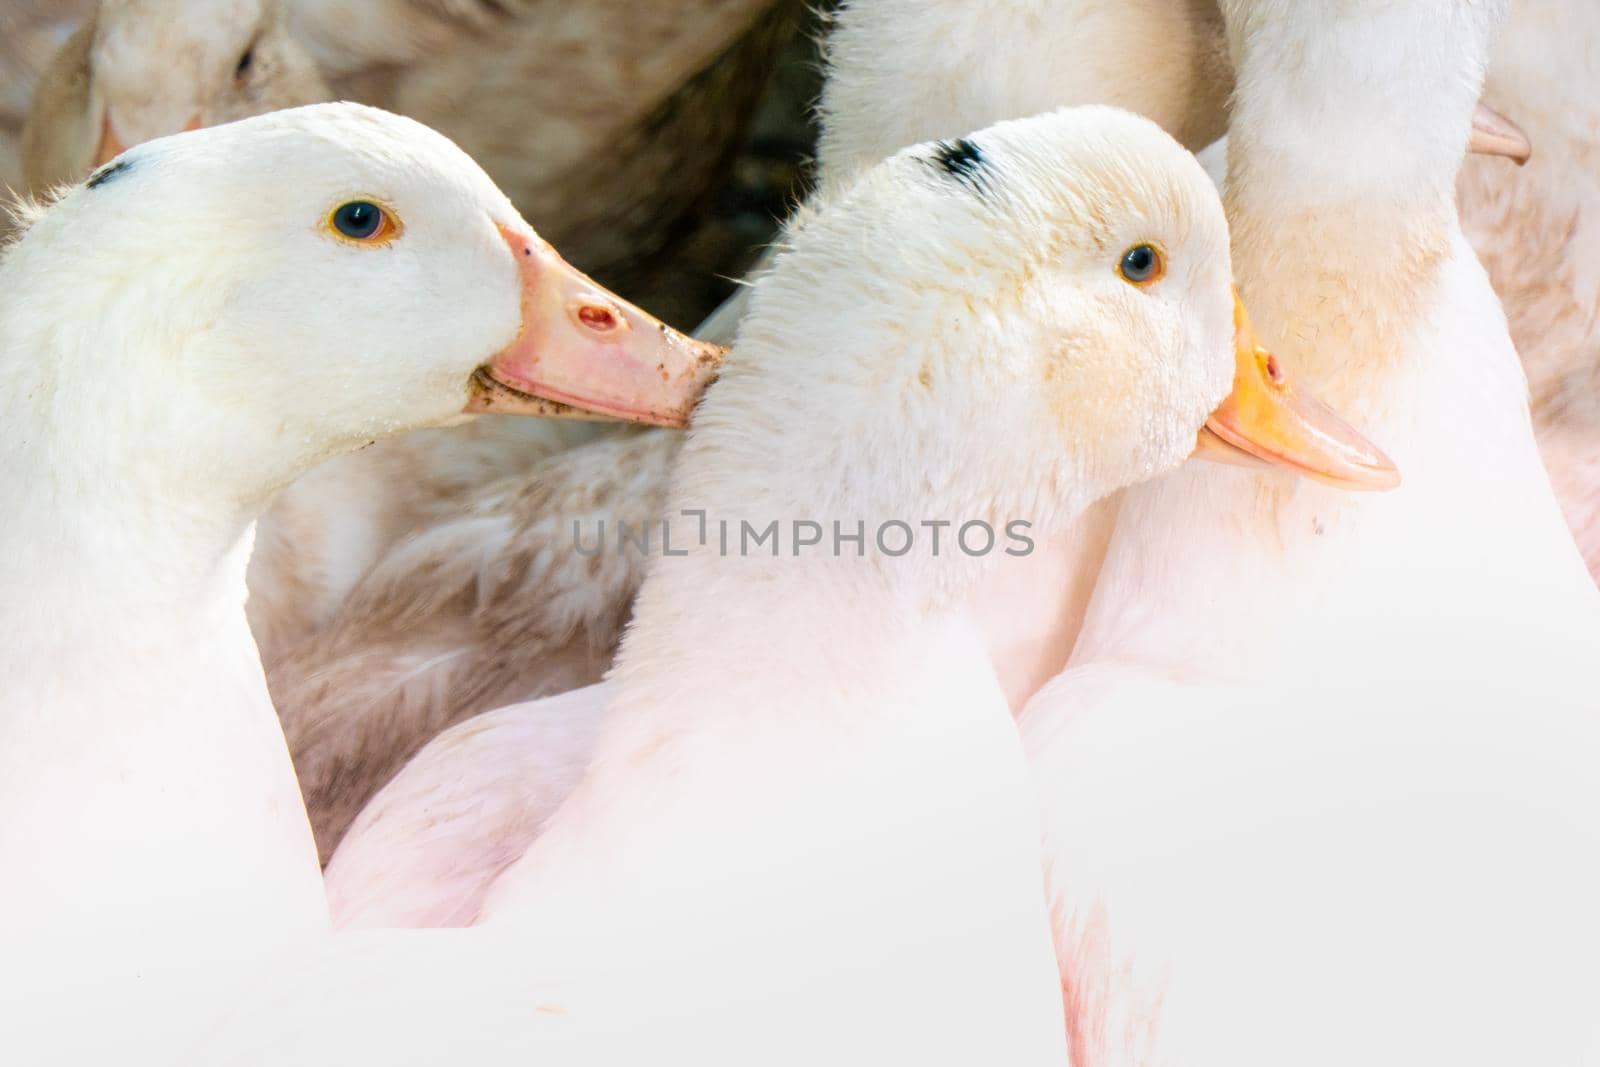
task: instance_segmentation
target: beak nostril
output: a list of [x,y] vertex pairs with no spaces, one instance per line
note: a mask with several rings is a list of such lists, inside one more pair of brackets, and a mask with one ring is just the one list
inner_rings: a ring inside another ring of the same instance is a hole
[[578,318],[586,326],[595,330],[604,332],[616,329],[618,325],[616,316],[610,309],[595,305],[584,305],[578,309]]
[[1283,379],[1280,365],[1274,355],[1268,354],[1266,361],[1266,371],[1271,381],[1277,384],[1281,384]]

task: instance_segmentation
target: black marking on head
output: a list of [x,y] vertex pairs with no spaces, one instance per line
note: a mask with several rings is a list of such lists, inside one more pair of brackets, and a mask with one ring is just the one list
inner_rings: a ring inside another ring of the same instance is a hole
[[132,169],[132,162],[124,158],[120,158],[95,172],[88,180],[86,184],[88,189],[96,189]]
[[976,143],[966,138],[961,138],[953,141],[941,141],[936,146],[932,162],[944,172],[981,194],[985,191],[989,165],[982,151]]

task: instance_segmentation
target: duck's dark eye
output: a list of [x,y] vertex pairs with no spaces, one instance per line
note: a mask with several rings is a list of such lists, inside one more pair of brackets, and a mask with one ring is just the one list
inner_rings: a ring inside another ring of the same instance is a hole
[[1158,279],[1164,271],[1164,264],[1161,252],[1154,246],[1148,243],[1140,243],[1128,249],[1121,258],[1118,269],[1123,278],[1136,285],[1146,285]]
[[336,209],[332,217],[332,224],[342,235],[355,240],[365,241],[371,239],[385,229],[385,215],[382,209],[369,201],[354,201],[343,205]]
[[241,56],[236,66],[235,75],[235,80],[243,80],[249,73],[253,67],[255,48],[252,44]]

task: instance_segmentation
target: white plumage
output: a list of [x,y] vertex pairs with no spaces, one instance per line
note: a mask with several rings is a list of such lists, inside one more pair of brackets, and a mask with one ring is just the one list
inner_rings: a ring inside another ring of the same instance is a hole
[[[8,1049],[31,1062],[615,1062],[1194,1065],[1580,1063],[1599,1054],[1598,687],[1600,533],[1592,101],[1600,15],[1564,0],[1301,4],[1285,0],[851,0],[830,35],[816,194],[749,288],[703,327],[736,347],[688,433],[461,414],[580,408],[678,426],[719,361],[565,265],[462,151],[416,125],[355,106],[317,107],[140,146],[39,212],[0,270],[0,918]],[[589,264],[648,258],[714,161],[698,151],[742,119],[741,79],[694,72],[749,70],[790,9],[765,0],[559,5],[433,0],[105,1],[45,75],[23,146],[34,186],[76,181],[129,143],[341,92],[383,101],[443,127]],[[34,70],[74,13],[16,1],[0,11],[0,70]],[[0,176],[13,143],[26,75],[0,88]],[[662,528],[687,552],[624,548],[618,526]],[[951,540],[972,519],[1004,534],[980,559]],[[354,198],[379,214],[371,232],[339,213]],[[860,554],[827,537],[839,522],[863,528]],[[881,534],[900,523],[912,549],[891,554]],[[1003,553],[1019,519],[1031,552]],[[1256,343],[1236,282],[1273,350]]]
[[[444,138],[411,121],[353,105],[320,105],[141,146],[43,210],[0,262],[0,414],[10,441],[0,456],[4,600],[0,621],[0,854],[8,871],[0,903],[9,957],[44,984],[90,959],[111,972],[188,954],[247,955],[328,923],[305,813],[244,617],[244,574],[256,518],[277,491],[320,460],[406,430],[458,421],[485,376],[502,377],[524,366],[533,337],[542,360],[564,345],[595,362],[641,360],[641,391],[666,390],[654,368],[681,338],[646,318],[628,341],[595,340],[578,318],[547,321],[540,297],[553,289],[634,316],[551,255],[481,170]],[[352,202],[377,216],[366,232],[342,218]],[[54,945],[70,929],[78,949]],[[566,385],[547,364],[541,380]]]

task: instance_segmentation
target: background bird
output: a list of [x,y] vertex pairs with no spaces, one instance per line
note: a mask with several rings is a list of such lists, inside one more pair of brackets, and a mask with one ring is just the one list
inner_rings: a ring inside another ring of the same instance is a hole
[[[704,275],[739,271],[741,247],[700,232],[711,226],[780,50],[793,37],[803,9],[798,0],[586,0],[582,4],[423,0],[100,0],[98,4],[21,2],[0,10],[0,78],[5,82],[0,108],[0,178],[36,193],[83,177],[91,167],[141,140],[304,103],[349,98],[415,117],[445,133],[483,163],[519,206],[576,265],[632,297],[645,297],[675,320],[694,322],[726,292],[727,282],[707,286]],[[691,248],[697,257],[686,271],[679,260]]]

